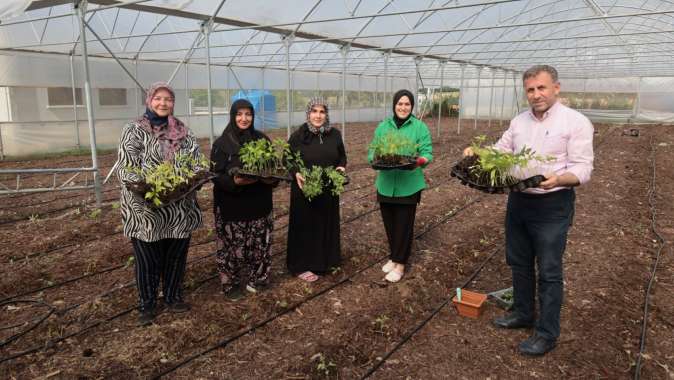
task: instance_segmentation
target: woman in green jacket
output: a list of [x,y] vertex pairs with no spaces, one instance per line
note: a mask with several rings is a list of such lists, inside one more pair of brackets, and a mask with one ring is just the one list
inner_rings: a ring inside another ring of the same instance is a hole
[[[421,192],[426,186],[422,169],[426,167],[432,159],[432,147],[431,136],[425,123],[415,117],[412,113],[414,105],[414,96],[409,90],[400,90],[393,96],[393,116],[382,121],[375,131],[373,142],[389,134],[395,134],[409,139],[414,145],[412,153],[417,157],[416,167],[411,170],[402,170],[398,169],[379,171],[376,180],[377,197],[390,248],[390,260],[381,268],[386,274],[385,279],[390,282],[398,282],[402,277],[411,252],[416,207],[421,199]],[[374,151],[371,146],[368,153],[368,159],[371,164],[374,159]]]

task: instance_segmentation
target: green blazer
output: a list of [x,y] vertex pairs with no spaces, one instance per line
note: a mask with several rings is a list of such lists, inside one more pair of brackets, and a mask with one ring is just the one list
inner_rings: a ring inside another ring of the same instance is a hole
[[[413,115],[398,129],[392,117],[387,118],[380,123],[375,131],[374,139],[389,132],[398,133],[403,135],[409,138],[417,144],[416,153],[419,157],[424,157],[429,161],[421,167],[418,167],[412,170],[392,170],[378,171],[375,184],[378,192],[384,196],[393,197],[402,197],[411,195],[427,187],[422,170],[433,160],[431,135],[426,124]],[[374,158],[374,153],[371,147],[368,151],[368,162],[371,164]]]

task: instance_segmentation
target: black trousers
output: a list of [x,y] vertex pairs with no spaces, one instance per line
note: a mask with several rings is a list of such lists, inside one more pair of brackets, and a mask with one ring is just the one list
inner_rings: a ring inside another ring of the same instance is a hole
[[165,303],[170,304],[182,300],[182,287],[190,238],[180,239],[164,239],[154,242],[146,242],[133,238],[131,239],[135,254],[135,274],[137,287],[139,294],[139,306],[142,311],[156,307],[157,294],[160,278],[163,282],[163,294]]
[[[523,318],[535,320],[535,305],[536,287],[538,282],[539,317],[536,321],[536,333],[548,339],[557,339],[560,334],[560,314],[563,297],[563,264],[562,257],[565,250],[568,230],[572,222],[574,211],[575,193],[572,188],[541,195],[519,193],[509,194],[506,216],[506,262],[511,266],[514,292],[514,312]],[[536,268],[538,272],[538,281],[536,281]]]
[[390,258],[393,262],[401,264],[406,264],[410,256],[414,234],[414,223],[417,204],[406,204],[380,203],[380,209],[390,249]]

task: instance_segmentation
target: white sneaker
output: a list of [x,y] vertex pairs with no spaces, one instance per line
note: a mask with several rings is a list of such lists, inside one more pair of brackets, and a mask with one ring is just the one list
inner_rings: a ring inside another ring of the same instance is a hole
[[394,270],[392,270],[385,276],[385,280],[389,282],[394,283],[399,282],[402,278],[404,274],[405,273],[398,272]]
[[390,260],[382,267],[382,270],[384,273],[388,273],[392,271],[395,266],[395,263]]

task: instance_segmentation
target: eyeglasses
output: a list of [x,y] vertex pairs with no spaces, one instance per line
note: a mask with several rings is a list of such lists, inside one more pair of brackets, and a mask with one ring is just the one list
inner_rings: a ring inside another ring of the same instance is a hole
[[159,102],[163,100],[164,101],[169,103],[173,103],[174,102],[174,98],[168,97],[154,97],[153,96],[152,101]]

